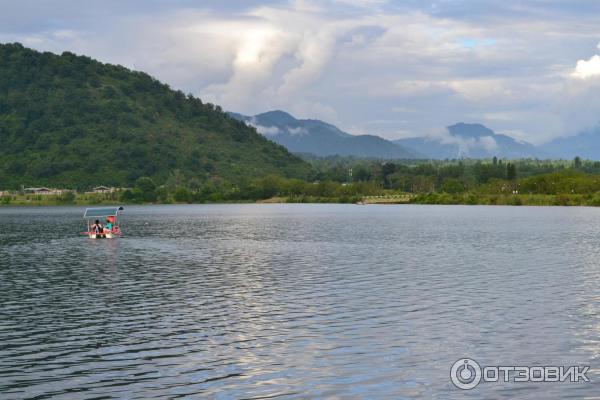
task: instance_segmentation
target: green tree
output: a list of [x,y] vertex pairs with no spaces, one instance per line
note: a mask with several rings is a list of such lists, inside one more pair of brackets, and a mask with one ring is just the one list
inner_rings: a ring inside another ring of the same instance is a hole
[[514,163],[507,163],[506,168],[506,179],[509,180],[516,180],[517,176],[517,172],[516,167]]
[[371,176],[372,176],[370,171],[366,168],[361,166],[357,168],[356,168],[353,173],[355,181],[364,182],[370,180]]
[[127,189],[121,193],[120,200],[121,202],[126,203],[131,203],[136,201],[134,200],[136,200],[132,190]]
[[445,178],[442,185],[441,189],[442,191],[450,194],[461,193],[465,191],[465,187],[463,183],[457,179],[453,178]]
[[160,186],[155,189],[156,197],[157,202],[164,204],[167,204],[171,202],[170,199],[169,191],[165,185],[161,185],[163,186]]
[[144,202],[155,202],[157,198],[156,189],[156,185],[152,179],[148,177],[141,177],[136,180],[135,189],[139,190],[140,196],[140,200]]
[[75,192],[70,190],[64,192],[58,196],[58,200],[60,203],[67,204],[72,204],[75,202],[76,196]]
[[187,189],[183,187],[178,187],[180,188],[177,188],[173,196],[175,201],[181,203],[187,203],[191,202],[193,197],[191,192]]

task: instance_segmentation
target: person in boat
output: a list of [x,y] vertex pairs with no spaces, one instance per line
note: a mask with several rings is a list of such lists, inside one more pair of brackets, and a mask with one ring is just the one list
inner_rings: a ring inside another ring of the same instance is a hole
[[108,233],[113,232],[113,226],[111,218],[109,218],[111,217],[107,218],[106,223],[104,226],[104,233]]
[[98,236],[95,237],[104,237],[104,228],[100,222],[99,220],[96,220],[92,226],[92,233],[94,233]]
[[96,234],[100,234],[104,232],[103,227],[99,220],[95,220],[95,223],[92,225],[91,230],[92,232]]

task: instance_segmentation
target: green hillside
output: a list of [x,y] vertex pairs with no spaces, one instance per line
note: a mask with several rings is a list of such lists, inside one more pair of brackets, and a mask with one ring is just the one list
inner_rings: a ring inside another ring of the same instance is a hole
[[304,177],[311,167],[282,147],[271,142],[243,123],[230,118],[221,108],[170,88],[144,73],[132,71],[120,66],[104,64],[86,57],[66,52],[59,56],[48,52],[41,53],[16,44],[0,45],[0,188],[16,188],[22,185],[42,185],[84,188],[100,184],[124,186],[130,185],[142,175],[163,183],[173,171],[187,179],[205,180],[211,178],[220,178],[235,183],[272,174],[289,177]]

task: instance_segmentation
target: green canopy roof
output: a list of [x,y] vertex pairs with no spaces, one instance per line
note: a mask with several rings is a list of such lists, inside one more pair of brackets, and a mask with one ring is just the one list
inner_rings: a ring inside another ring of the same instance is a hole
[[93,208],[87,208],[84,214],[84,218],[94,218],[101,217],[116,216],[119,212],[123,210],[122,205],[117,207],[113,207]]

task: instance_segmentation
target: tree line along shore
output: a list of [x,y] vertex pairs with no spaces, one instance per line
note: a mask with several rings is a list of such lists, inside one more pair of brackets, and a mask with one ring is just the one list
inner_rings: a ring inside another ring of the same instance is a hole
[[131,188],[113,190],[107,193],[96,193],[62,190],[60,194],[29,194],[18,191],[3,192],[0,198],[0,205],[81,205],[119,203],[130,204],[212,203],[258,202],[393,204],[406,204],[531,205],[592,206],[600,206],[600,163],[576,159],[569,161],[518,160],[509,162],[497,159],[487,160],[415,161],[387,162],[333,157],[326,159],[311,160],[312,179],[305,180],[272,175],[234,183],[215,176],[203,181],[189,177],[181,171],[173,171],[164,183],[158,184],[150,177],[139,177]]

